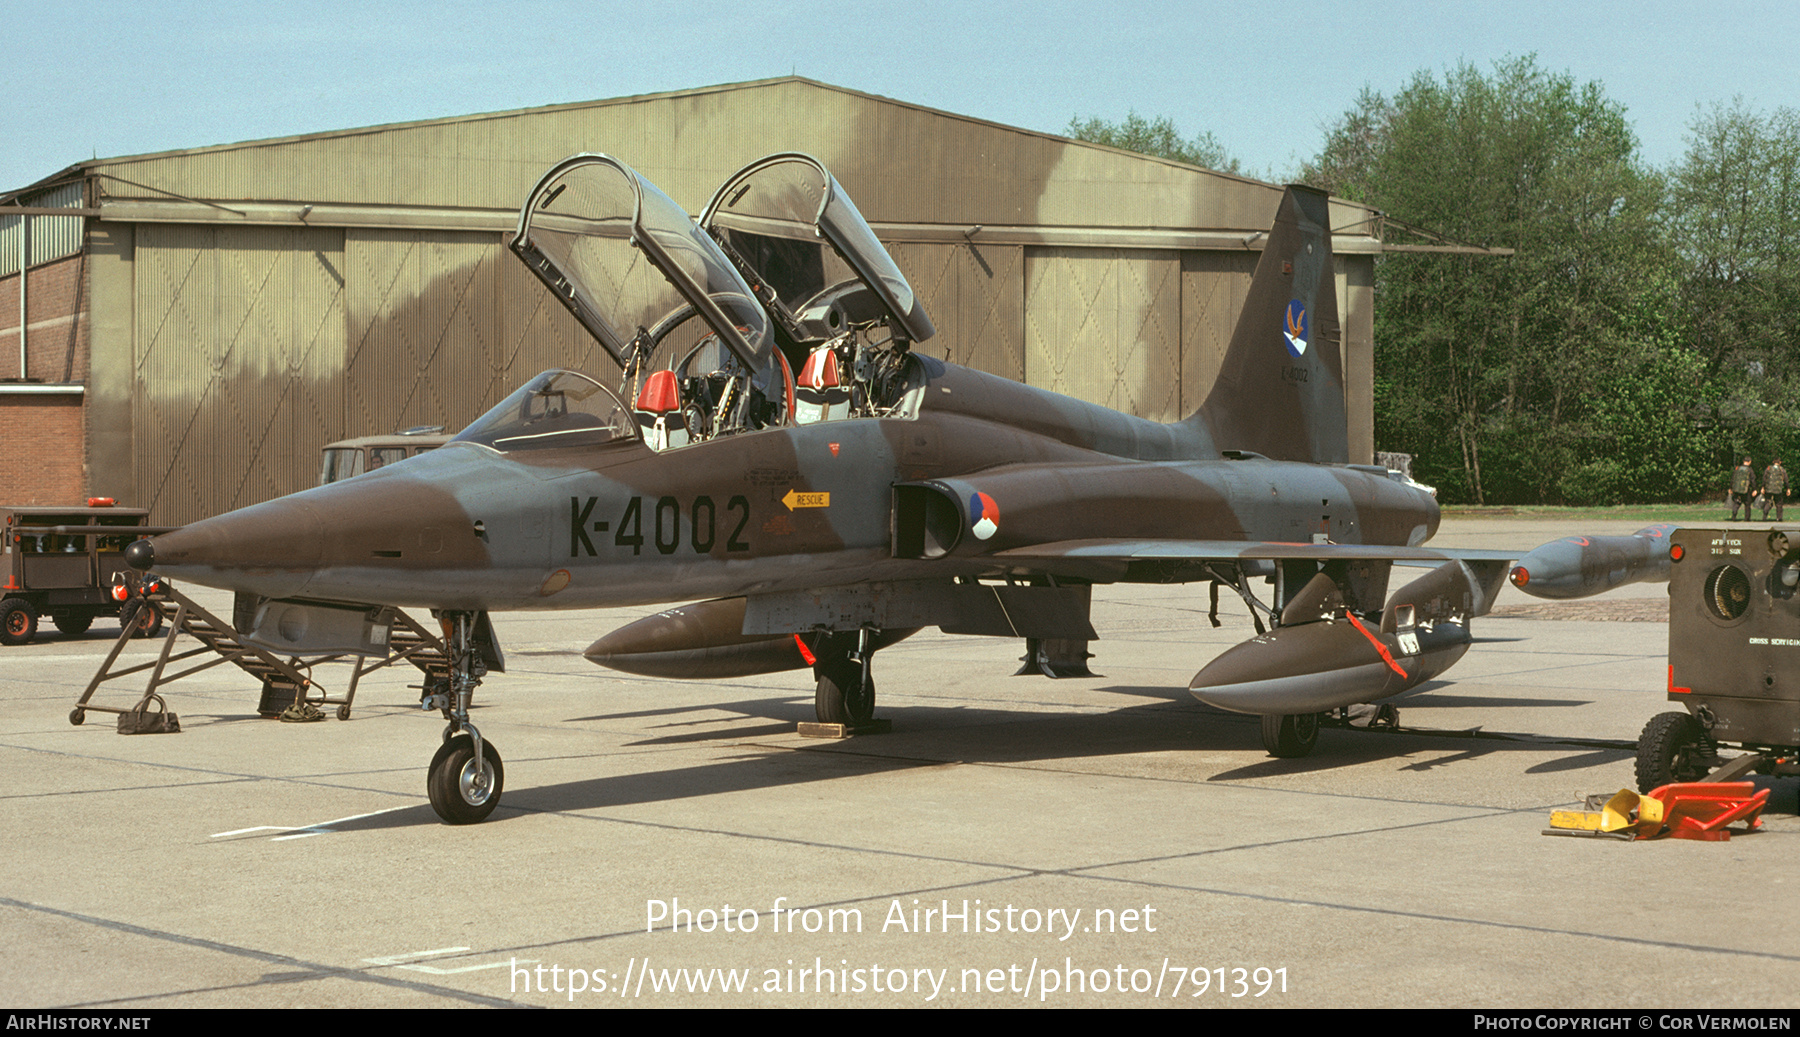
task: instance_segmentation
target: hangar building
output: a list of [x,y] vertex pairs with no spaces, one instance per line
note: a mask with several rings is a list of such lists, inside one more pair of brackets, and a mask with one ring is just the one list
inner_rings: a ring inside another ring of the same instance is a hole
[[[832,170],[894,255],[940,330],[920,351],[1151,418],[1171,421],[1194,411],[1208,392],[1282,190],[1274,185],[789,77],[750,83],[81,162],[0,199],[0,497],[8,504],[67,504],[93,494],[152,509],[155,523],[178,524],[304,488],[317,479],[319,448],[331,440],[428,424],[460,428],[540,369],[571,366],[610,380],[613,365],[505,246],[526,193],[548,166],[576,151],[603,151],[625,160],[696,214],[720,182],[751,160],[776,151],[808,151]],[[1372,276],[1380,226],[1367,209],[1333,200],[1353,461],[1372,458]]]

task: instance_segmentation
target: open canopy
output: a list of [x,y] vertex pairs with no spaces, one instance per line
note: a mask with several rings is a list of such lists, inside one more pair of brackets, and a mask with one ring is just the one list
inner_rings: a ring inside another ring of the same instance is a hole
[[774,347],[767,314],[733,264],[680,206],[624,163],[603,154],[580,154],[560,162],[542,177],[525,202],[512,248],[622,367],[644,359],[661,331],[696,315],[754,373],[768,369]]
[[925,341],[936,332],[912,288],[840,185],[818,160],[801,153],[781,153],[759,159],[730,177],[718,190],[702,214],[700,224],[737,253],[738,259],[761,276],[790,315],[805,324],[829,315],[820,311],[836,305],[840,312],[857,322],[884,317],[896,335],[912,342]]

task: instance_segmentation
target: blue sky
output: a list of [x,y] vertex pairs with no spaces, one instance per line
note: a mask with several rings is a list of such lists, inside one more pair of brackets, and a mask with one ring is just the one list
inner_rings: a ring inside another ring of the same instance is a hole
[[[1440,2],[1108,3],[979,4],[915,0],[878,6],[856,2],[690,3],[313,3],[290,5],[73,1],[51,6],[0,1],[12,44],[5,59],[8,102],[0,116],[0,189],[20,187],[80,160],[328,130],[672,90],[791,74],[1040,131],[1061,132],[1073,116],[1169,116],[1187,136],[1208,129],[1254,173],[1284,176],[1319,148],[1324,130],[1366,86],[1391,95],[1417,71],[1535,53],[1542,67],[1602,83],[1609,97],[1625,106],[1652,165],[1677,161],[1697,106],[1742,99],[1753,108],[1800,107],[1800,5],[1732,2]],[[571,150],[607,148],[605,141],[570,141]]]

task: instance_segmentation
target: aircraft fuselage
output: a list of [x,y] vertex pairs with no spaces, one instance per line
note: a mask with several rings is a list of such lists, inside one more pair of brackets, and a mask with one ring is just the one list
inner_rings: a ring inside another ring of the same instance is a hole
[[[1357,467],[1220,457],[1194,423],[1158,424],[970,370],[932,362],[915,417],[842,420],[748,432],[657,452],[635,437],[591,447],[504,452],[475,443],[456,443],[378,471],[192,524],[156,540],[156,568],[171,577],[261,596],[431,608],[518,610],[630,605],[877,581],[1005,573],[993,554],[1013,546],[1093,538],[1419,544],[1435,531],[1439,511],[1430,495],[1409,484]],[[896,557],[894,486],[922,482],[962,500],[981,492],[999,512],[979,534],[962,514],[956,545],[932,558]]]

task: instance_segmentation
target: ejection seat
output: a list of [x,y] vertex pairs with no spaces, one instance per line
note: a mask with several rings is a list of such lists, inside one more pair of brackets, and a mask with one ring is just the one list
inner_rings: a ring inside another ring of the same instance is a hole
[[807,358],[795,383],[795,423],[805,424],[829,420],[840,420],[849,417],[851,393],[840,377],[840,366],[836,352],[827,345],[813,351]]
[[678,380],[674,371],[665,369],[653,372],[645,380],[638,394],[634,408],[635,417],[645,444],[656,451],[688,445],[690,438],[682,408]]

